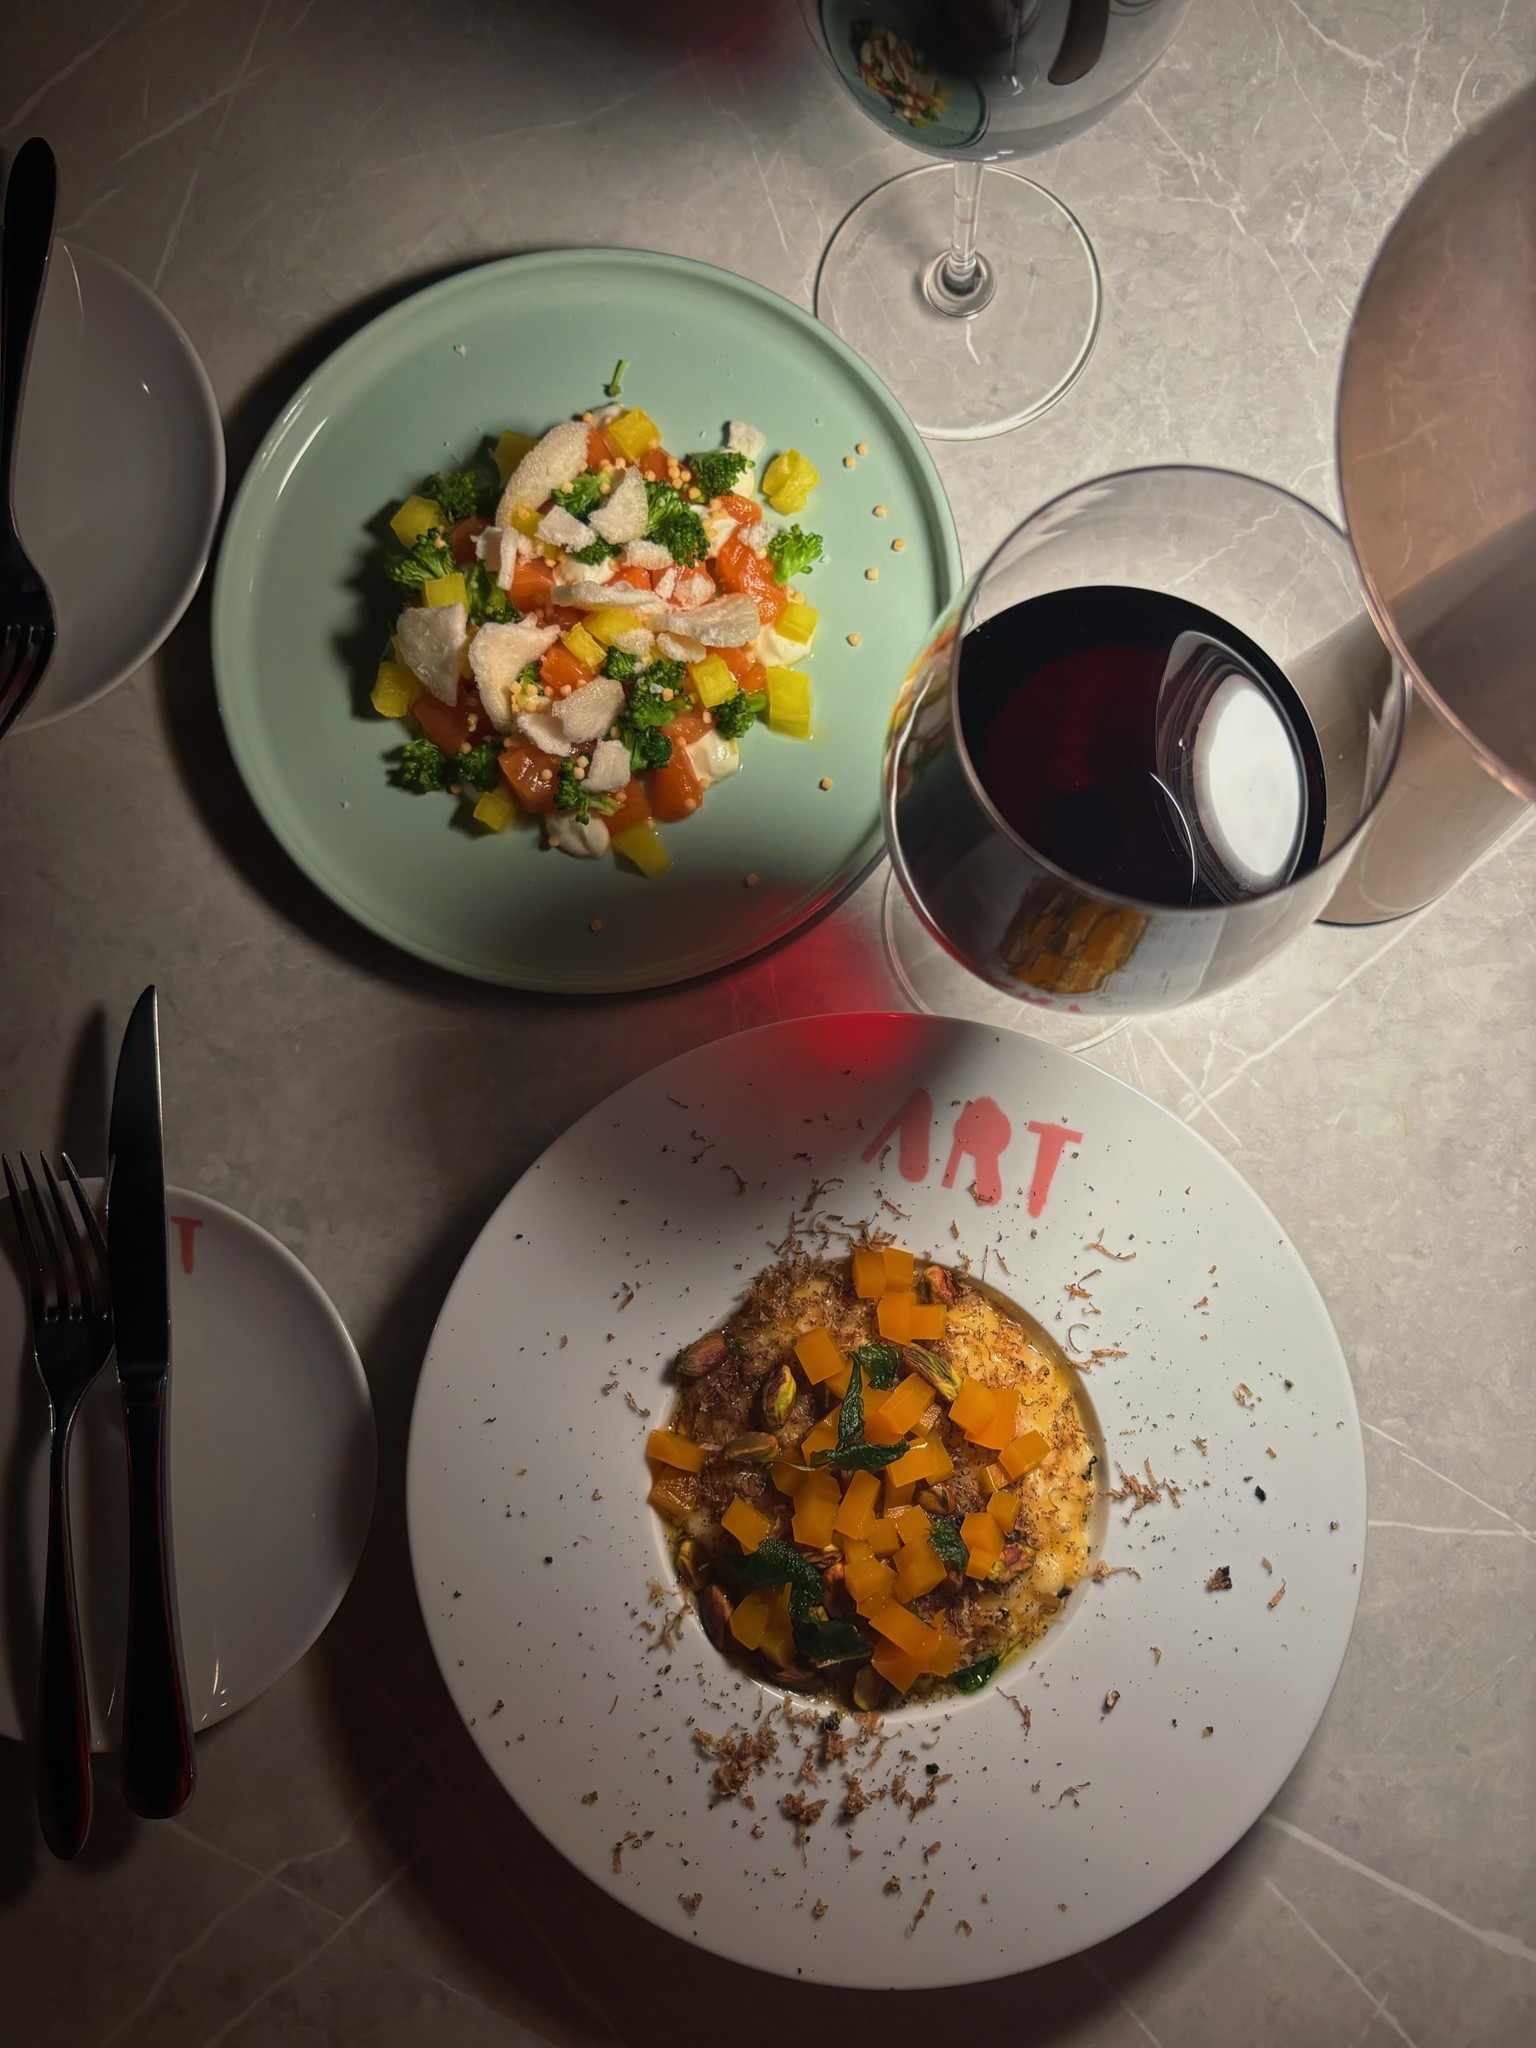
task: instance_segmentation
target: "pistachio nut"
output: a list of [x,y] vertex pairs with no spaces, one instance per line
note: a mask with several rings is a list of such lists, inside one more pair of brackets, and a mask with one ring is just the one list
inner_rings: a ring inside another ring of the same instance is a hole
[[866,1663],[860,1667],[854,1676],[852,1694],[855,1707],[864,1712],[874,1711],[880,1706],[885,1694],[885,1684],[879,1673],[875,1671],[872,1664]]
[[953,1401],[959,1394],[964,1383],[962,1374],[950,1362],[919,1346],[909,1344],[898,1347],[908,1368],[921,1376],[946,1400]]
[[779,1449],[778,1438],[772,1434],[761,1432],[746,1432],[730,1440],[723,1448],[722,1455],[726,1461],[740,1466],[757,1467],[767,1466],[777,1458]]
[[686,1538],[677,1546],[676,1561],[680,1577],[688,1588],[695,1591],[702,1589],[712,1575],[711,1561],[703,1546],[696,1539]]
[[677,1359],[677,1370],[680,1376],[691,1379],[701,1378],[715,1371],[725,1360],[729,1351],[728,1341],[721,1331],[707,1333],[686,1346]]
[[764,1419],[770,1428],[776,1429],[782,1426],[789,1417],[797,1395],[797,1384],[793,1369],[785,1363],[772,1369],[764,1380],[761,1395],[761,1405]]

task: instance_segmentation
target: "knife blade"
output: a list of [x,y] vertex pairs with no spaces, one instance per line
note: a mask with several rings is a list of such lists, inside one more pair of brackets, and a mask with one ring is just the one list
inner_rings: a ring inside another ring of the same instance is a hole
[[110,1117],[107,1240],[119,1387],[123,1407],[129,1488],[129,1594],[122,1737],[122,1784],[129,1807],[147,1817],[167,1817],[183,1809],[193,1790],[195,1768],[176,1606],[168,1467],[168,1436],[171,1348],[157,995],[153,984],[143,992],[131,1014],[119,1057]]

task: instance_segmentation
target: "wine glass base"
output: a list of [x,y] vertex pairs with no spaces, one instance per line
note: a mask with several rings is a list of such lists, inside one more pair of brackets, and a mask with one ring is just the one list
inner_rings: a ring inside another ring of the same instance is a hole
[[930,934],[917,915],[894,871],[887,876],[882,915],[882,927],[889,966],[914,1010],[1023,1033],[1067,1051],[1084,1052],[1106,1041],[1125,1027],[1125,1017],[1084,1015],[1044,1008],[996,989],[960,964]]
[[815,313],[875,369],[925,436],[939,440],[981,438],[1010,430],[1043,413],[1071,387],[1089,358],[1097,335],[1102,301],[1100,274],[1089,239],[1072,213],[1044,188],[1010,170],[989,166],[982,176],[978,234],[985,284],[966,313],[945,309],[956,302],[933,283],[950,243],[954,179],[950,164],[933,164],[900,175],[868,194],[841,223],[823,255],[815,297]]

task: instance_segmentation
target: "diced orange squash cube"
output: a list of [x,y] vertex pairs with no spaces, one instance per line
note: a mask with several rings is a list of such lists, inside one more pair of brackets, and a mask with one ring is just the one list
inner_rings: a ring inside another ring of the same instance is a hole
[[739,1496],[734,1499],[721,1517],[721,1527],[735,1537],[744,1552],[755,1552],[764,1538],[771,1534],[774,1526],[772,1520],[749,1502]]
[[916,1426],[935,1398],[928,1381],[913,1373],[884,1396],[876,1408],[866,1405],[865,1435],[870,1442],[893,1445]]
[[847,1538],[842,1545],[846,1564],[855,1565],[869,1561],[873,1556],[873,1551],[867,1540],[856,1538]]
[[967,1379],[949,1407],[949,1419],[964,1432],[982,1424],[991,1417],[994,1407],[994,1391],[982,1382],[974,1379]]
[[824,1327],[818,1326],[796,1340],[795,1348],[797,1359],[811,1384],[821,1384],[847,1363],[831,1335]]
[[778,1491],[787,1496],[792,1497],[797,1493],[803,1480],[806,1475],[787,1463],[777,1462],[771,1466],[769,1475],[771,1482]]
[[876,1516],[875,1512],[880,1490],[879,1478],[871,1472],[855,1471],[852,1475],[833,1523],[834,1532],[854,1537],[864,1537]]
[[888,1564],[876,1560],[860,1573],[857,1591],[853,1592],[856,1610],[861,1616],[867,1619],[896,1598],[896,1579],[894,1571]]
[[648,1494],[648,1502],[665,1519],[675,1524],[683,1523],[695,1512],[698,1504],[695,1489],[687,1484],[684,1475],[671,1468],[664,1467],[656,1474]]
[[775,1666],[783,1667],[794,1663],[796,1648],[790,1611],[790,1591],[786,1586],[778,1591],[769,1614],[759,1647]]
[[895,1562],[897,1597],[904,1602],[910,1602],[930,1591],[944,1580],[947,1568],[924,1537],[917,1542],[904,1545]]
[[847,1394],[851,1380],[852,1366],[850,1361],[844,1360],[841,1366],[823,1382],[830,1392],[840,1400]]
[[925,1670],[931,1675],[947,1677],[959,1666],[965,1654],[964,1647],[958,1638],[946,1632],[941,1632],[939,1644],[925,1661]]
[[888,1467],[883,1474],[885,1511],[888,1516],[897,1510],[911,1503],[916,1489],[916,1482],[897,1482],[892,1479],[891,1471]]
[[883,1253],[878,1249],[856,1249],[852,1255],[852,1277],[855,1294],[861,1299],[878,1300],[886,1290],[886,1268]]
[[876,1556],[887,1557],[893,1555],[900,1547],[901,1540],[900,1529],[895,1521],[887,1517],[880,1517],[871,1523],[868,1536],[869,1547]]
[[792,1525],[795,1541],[807,1548],[818,1550],[827,1548],[831,1543],[834,1522],[841,1504],[841,1496],[836,1479],[829,1471],[809,1473],[795,1498],[795,1511]]
[[937,1438],[921,1438],[907,1452],[887,1469],[897,1484],[918,1483],[952,1476],[954,1468],[949,1452]]
[[[845,1562],[845,1584],[854,1601],[868,1600],[871,1593],[881,1588],[885,1588],[884,1599],[892,1598],[892,1569],[871,1554],[863,1557],[846,1557]],[[874,1605],[884,1604],[875,1600]],[[868,1545],[861,1547],[867,1551]]]
[[994,1493],[1005,1488],[1009,1482],[1009,1476],[1000,1463],[994,1462],[989,1464],[983,1469],[982,1478],[989,1491]]
[[1010,1478],[1016,1479],[1038,1466],[1049,1453],[1048,1439],[1038,1430],[1030,1429],[1015,1437],[1002,1451],[1000,1462]]
[[908,1317],[912,1341],[919,1343],[933,1342],[943,1338],[946,1332],[947,1311],[943,1303],[926,1304],[914,1302]]
[[1016,1524],[1019,1507],[1018,1495],[1005,1491],[994,1491],[988,1502],[988,1511],[1005,1535],[1012,1532]]
[[993,1414],[985,1423],[967,1433],[968,1439],[983,1448],[1000,1452],[1012,1441],[1018,1430],[1019,1393],[1015,1387],[996,1390]]
[[1001,1556],[1003,1544],[1003,1532],[987,1510],[966,1515],[961,1524],[961,1536],[969,1552],[967,1575],[983,1580]]
[[729,1624],[732,1635],[745,1649],[752,1651],[759,1648],[768,1627],[776,1596],[774,1589],[760,1587],[749,1592],[733,1609]]
[[911,1251],[888,1246],[882,1252],[888,1288],[912,1291],[915,1277],[915,1258]]
[[898,1602],[892,1602],[869,1617],[874,1630],[916,1659],[924,1660],[935,1651],[940,1632],[923,1621]]
[[917,1541],[919,1536],[926,1538],[931,1530],[931,1522],[926,1510],[911,1504],[889,1508],[887,1517],[897,1526],[902,1543]]
[[871,1660],[872,1667],[890,1684],[903,1694],[907,1693],[918,1678],[924,1675],[923,1665],[891,1642],[885,1641],[876,1647]]
[[664,1428],[658,1428],[649,1433],[646,1454],[651,1460],[691,1473],[700,1471],[707,1459],[704,1447],[674,1431]]
[[838,1419],[836,1415],[829,1415],[818,1422],[807,1432],[800,1446],[801,1462],[812,1463],[815,1453],[835,1448],[838,1436]]
[[879,1300],[877,1306],[877,1326],[882,1337],[894,1343],[906,1343],[912,1341],[910,1322],[911,1309],[915,1306],[915,1298],[910,1291],[887,1291]]

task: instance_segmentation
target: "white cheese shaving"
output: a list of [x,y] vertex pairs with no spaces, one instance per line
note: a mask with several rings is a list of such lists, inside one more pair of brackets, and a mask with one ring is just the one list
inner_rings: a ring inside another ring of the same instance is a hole
[[740,594],[717,598],[697,608],[667,613],[660,623],[668,632],[681,632],[709,646],[747,646],[757,639],[761,623],[755,602],[749,597]]
[[604,426],[622,415],[629,408],[621,399],[606,404],[592,414],[592,425]]
[[591,545],[594,536],[591,528],[560,505],[554,505],[540,518],[536,530],[537,537],[568,552],[583,549]]
[[517,719],[517,731],[535,747],[548,754],[564,757],[570,754],[571,747],[553,712],[539,711],[520,714]]
[[582,824],[572,812],[551,811],[545,814],[544,820],[547,844],[573,857],[593,859],[603,857],[609,851],[610,837],[608,828],[601,818],[593,816]]
[[655,596],[663,602],[670,602],[675,590],[679,572],[674,564],[668,567],[664,573],[657,579],[653,587]]
[[457,603],[442,607],[414,606],[405,608],[396,624],[395,637],[400,657],[433,696],[448,705],[456,703],[460,660],[467,637],[467,614],[464,605]]
[[489,525],[474,537],[476,558],[494,573],[499,569],[501,556],[503,529],[493,525]]
[[533,554],[536,546],[531,539],[509,526],[488,529],[500,535],[497,580],[503,590],[510,589],[518,561]]
[[598,676],[572,692],[557,704],[553,714],[567,740],[575,744],[598,740],[605,735],[623,707],[624,693],[622,684],[608,677]]
[[661,631],[656,634],[656,645],[660,653],[667,658],[692,664],[704,659],[708,650],[700,641],[671,632]]
[[740,528],[740,535],[745,544],[757,553],[762,554],[765,550],[771,533],[765,521],[759,519],[752,526]]
[[528,621],[506,623],[488,623],[480,627],[469,647],[469,665],[486,712],[497,732],[511,732],[514,720],[513,698],[523,666],[540,658],[560,632],[558,626],[543,627]]
[[671,602],[679,610],[691,611],[707,605],[717,594],[716,585],[708,573],[696,567],[678,571]]
[[686,748],[689,760],[703,783],[707,784],[724,779],[738,771],[741,765],[739,750],[736,743],[714,730],[709,730]]
[[744,455],[755,465],[766,447],[766,437],[758,429],[742,421],[732,420],[728,424],[725,446],[727,450]]
[[568,486],[587,466],[587,427],[580,421],[565,421],[552,428],[523,457],[507,479],[498,508],[497,524],[510,525],[513,512],[520,507],[536,508],[557,488]]
[[705,534],[708,554],[715,555],[737,528],[738,521],[725,512],[706,511],[701,516]]
[[632,542],[643,536],[648,517],[648,502],[644,479],[638,470],[632,468],[624,472],[606,501],[593,510],[590,516],[590,524],[596,533],[613,544]]
[[654,540],[638,539],[631,542],[625,547],[622,558],[624,563],[650,571],[666,569],[672,565],[672,558],[668,549],[662,544]]
[[580,609],[599,609],[620,604],[632,608],[660,607],[664,601],[652,591],[615,586],[611,591],[585,577],[580,581],[554,584],[551,594],[550,602],[558,606]]
[[615,793],[625,788],[631,777],[631,763],[628,749],[621,741],[604,739],[594,746],[583,788],[592,793]]
[[615,634],[612,638],[612,646],[642,661],[650,660],[655,643],[655,636],[645,627],[637,627]]

